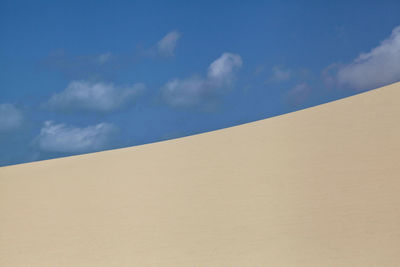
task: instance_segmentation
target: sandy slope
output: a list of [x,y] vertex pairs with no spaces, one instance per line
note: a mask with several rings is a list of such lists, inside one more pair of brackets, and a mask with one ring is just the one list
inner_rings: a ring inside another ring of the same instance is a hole
[[393,85],[338,101],[278,117],[204,134],[148,145],[79,156],[0,168],[0,266],[259,266],[399,266],[400,258],[400,82]]

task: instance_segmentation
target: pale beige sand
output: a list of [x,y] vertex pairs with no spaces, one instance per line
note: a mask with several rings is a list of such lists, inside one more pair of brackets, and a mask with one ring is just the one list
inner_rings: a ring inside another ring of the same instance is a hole
[[148,145],[85,155],[0,168],[0,266],[234,266],[400,266],[400,83],[338,101],[278,117],[204,134]]

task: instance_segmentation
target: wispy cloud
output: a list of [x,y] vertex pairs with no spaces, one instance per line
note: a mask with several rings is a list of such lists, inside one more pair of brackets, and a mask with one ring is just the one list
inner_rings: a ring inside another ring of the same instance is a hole
[[110,61],[113,57],[114,56],[110,53],[103,53],[105,54],[101,54],[97,56],[96,55],[96,59],[98,63],[98,64],[102,65],[105,64]]
[[107,51],[103,53],[87,54],[70,54],[62,49],[51,52],[47,58],[42,61],[43,66],[60,72],[71,80],[95,80],[114,79],[121,69],[126,69],[136,65],[142,61],[140,60],[162,58],[167,59],[173,57],[177,46],[182,34],[178,31],[175,30],[168,33],[160,40],[147,47],[143,47],[137,43],[135,50],[128,52]]
[[0,132],[6,132],[14,130],[22,126],[23,120],[23,115],[22,111],[17,108],[12,104],[4,103],[5,104],[0,104]]
[[129,66],[134,60],[133,55],[127,54],[117,54],[108,52],[97,54],[81,54],[75,55],[66,53],[63,49],[57,51],[53,51],[47,58],[43,60],[42,64],[49,69],[59,71],[69,79],[75,80],[87,79],[96,80],[107,78],[107,79],[112,78],[117,74],[120,69]]
[[353,62],[345,66],[339,67],[337,74],[337,81],[339,86],[343,86],[359,90],[364,90],[371,89],[395,82],[400,80],[400,26],[397,26],[392,32],[390,37],[382,41],[380,45],[374,48],[369,52],[360,54]]
[[242,64],[242,60],[239,55],[230,53],[223,53],[220,57],[210,64],[205,78],[194,76],[188,78],[182,79],[175,78],[168,82],[160,89],[164,100],[170,105],[176,107],[190,107],[200,105],[206,100],[211,98],[218,94],[223,92],[222,88],[228,88],[232,86],[235,80],[235,74]]
[[285,97],[286,102],[291,106],[295,106],[295,107],[299,106],[305,102],[309,96],[311,92],[311,87],[306,83],[300,83],[296,85],[292,88],[292,89],[288,91]]
[[40,134],[36,137],[35,142],[40,150],[48,152],[75,153],[91,152],[100,150],[106,148],[109,143],[111,138],[117,130],[114,125],[107,123],[102,123],[95,125],[81,128],[63,124],[56,124],[51,121],[46,121],[41,129]]
[[57,111],[82,111],[105,112],[110,112],[123,107],[134,103],[136,99],[145,89],[144,84],[140,83],[135,84],[129,87],[118,87],[111,83],[95,83],[83,81],[74,81],[69,84],[65,90],[57,94],[54,94],[44,106],[45,107]]
[[164,57],[170,57],[174,55],[174,52],[177,45],[179,38],[180,40],[181,35],[177,30],[170,32],[163,37],[157,44],[157,50],[159,54],[160,55]]
[[271,80],[279,82],[288,81],[291,77],[291,70],[283,68],[284,67],[278,66],[276,66],[272,68],[272,73]]

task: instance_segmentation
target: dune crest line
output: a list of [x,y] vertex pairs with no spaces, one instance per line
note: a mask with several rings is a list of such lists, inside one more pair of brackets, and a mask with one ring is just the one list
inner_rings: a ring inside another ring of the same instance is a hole
[[397,266],[400,261],[400,163],[400,82],[378,89],[322,105],[281,116],[216,131],[158,143],[0,168],[0,266],[217,266]]

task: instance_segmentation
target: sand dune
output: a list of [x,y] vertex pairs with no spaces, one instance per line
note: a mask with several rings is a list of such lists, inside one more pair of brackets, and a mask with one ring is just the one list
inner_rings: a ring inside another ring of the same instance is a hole
[[174,140],[129,148],[0,168],[0,266],[277,266],[399,266],[400,258],[400,82],[389,86],[330,103],[281,116],[221,130]]

